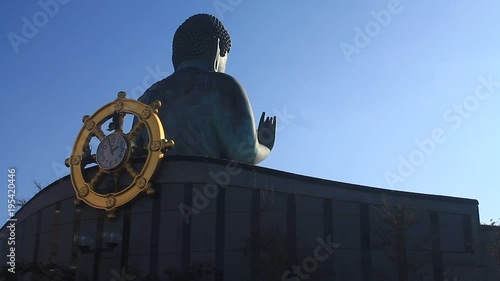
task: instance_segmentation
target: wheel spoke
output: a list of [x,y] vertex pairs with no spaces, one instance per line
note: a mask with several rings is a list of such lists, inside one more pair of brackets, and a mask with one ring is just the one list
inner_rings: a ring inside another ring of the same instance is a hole
[[123,133],[123,130],[124,118],[126,114],[127,113],[115,113],[113,117],[113,121],[114,131],[119,133]]
[[94,130],[94,136],[96,136],[101,142],[106,136],[100,127],[96,127]]
[[99,169],[95,176],[94,177],[91,181],[90,184],[90,188],[94,191],[97,185],[102,179],[102,178],[105,174],[102,169]]
[[94,154],[92,155],[88,155],[84,156],[84,158],[82,160],[82,164],[84,168],[88,165],[92,163],[97,163],[96,159],[96,155]]
[[144,122],[139,121],[139,122],[134,125],[134,126],[130,131],[128,135],[129,135],[129,139],[132,141],[135,141],[135,139],[141,130],[144,126]]
[[116,172],[113,174],[114,178],[115,192],[118,192],[119,185],[120,173],[121,172]]
[[119,128],[120,132],[123,132],[124,119],[126,114],[125,113],[121,113],[123,114],[120,114],[119,123]]
[[125,168],[125,169],[134,179],[138,174],[138,173],[132,165],[131,163],[127,163],[124,168]]

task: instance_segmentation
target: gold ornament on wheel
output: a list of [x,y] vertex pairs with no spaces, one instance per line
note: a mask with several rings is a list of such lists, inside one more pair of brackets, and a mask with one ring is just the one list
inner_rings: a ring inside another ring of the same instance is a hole
[[[108,211],[108,217],[113,218],[117,208],[129,202],[145,190],[148,195],[155,194],[151,181],[166,151],[174,146],[174,141],[166,139],[162,124],[157,114],[161,104],[158,100],[149,105],[144,104],[136,100],[126,98],[125,92],[119,92],[116,100],[105,105],[98,110],[91,116],[87,115],[82,118],[83,126],[77,136],[71,155],[65,162],[70,169],[71,180],[77,197],[76,202],[83,201],[92,207]],[[141,170],[137,168],[137,164],[132,163],[135,148],[135,138],[144,127],[148,133],[149,143],[146,149],[147,156]],[[106,193],[98,193],[98,186],[105,177],[112,177],[116,192]],[[138,121],[127,134],[123,132],[124,119],[127,114],[134,115]],[[97,163],[97,171],[89,181],[84,167],[92,163]],[[122,174],[127,174],[132,180],[129,185],[119,188]],[[100,141],[95,154],[91,154],[90,143],[94,136]],[[106,135],[101,126],[109,120],[113,120],[108,130],[114,131]]]

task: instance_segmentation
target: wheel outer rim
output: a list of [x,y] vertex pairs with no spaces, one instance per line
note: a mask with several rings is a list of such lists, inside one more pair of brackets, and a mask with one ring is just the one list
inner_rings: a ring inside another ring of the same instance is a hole
[[[154,175],[164,154],[161,149],[154,151],[148,148],[149,152],[143,168],[133,180],[131,184],[119,192],[104,194],[98,193],[91,188],[84,178],[84,168],[80,160],[78,164],[70,164],[70,172],[72,184],[78,199],[97,209],[111,210],[121,206],[129,202],[142,192],[146,190],[146,187]],[[118,102],[123,102],[123,107],[120,112],[134,115],[142,121],[147,129],[149,137],[150,144],[157,140],[162,141],[165,137],[163,127],[155,109],[138,101],[124,98],[119,98],[105,105],[99,109],[85,121],[76,139],[72,152],[71,158],[78,157],[81,159],[83,150],[89,143],[93,135],[94,130],[102,125],[116,110],[115,104]],[[151,110],[151,115],[146,118],[141,117],[141,112],[146,109]],[[94,120],[95,124],[92,130],[86,129],[86,123]],[[80,196],[80,189],[88,189],[88,194],[85,196]],[[114,197],[115,203],[111,206],[107,203],[110,197]],[[146,180],[144,186],[139,186],[137,182],[144,182],[141,178]],[[130,156],[129,158],[123,165],[130,161]]]

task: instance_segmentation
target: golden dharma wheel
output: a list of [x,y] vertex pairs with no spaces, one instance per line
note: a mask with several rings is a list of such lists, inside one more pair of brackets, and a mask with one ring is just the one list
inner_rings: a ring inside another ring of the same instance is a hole
[[[166,151],[174,146],[174,141],[166,139],[162,124],[158,116],[158,110],[162,104],[157,100],[149,106],[136,100],[127,99],[125,92],[119,92],[117,99],[103,106],[92,115],[83,116],[83,125],[75,141],[71,155],[65,162],[70,169],[71,180],[77,197],[76,204],[81,200],[92,207],[108,211],[108,218],[114,218],[117,208],[129,202],[142,192],[152,195],[155,193],[151,181]],[[147,154],[146,159],[140,171],[132,164],[132,158],[136,149],[135,140],[144,127],[147,131],[149,142],[146,148]],[[116,187],[116,192],[106,193],[99,193],[96,188],[105,176],[113,176]],[[124,117],[128,114],[135,116],[138,121],[127,134],[123,130]],[[98,170],[90,180],[86,180],[85,173],[85,167],[93,163],[97,164]],[[118,190],[119,179],[122,173],[126,173],[132,178],[132,182],[127,186]],[[112,119],[112,132],[106,135],[100,126]],[[90,143],[94,136],[100,141],[95,154],[91,154]]]

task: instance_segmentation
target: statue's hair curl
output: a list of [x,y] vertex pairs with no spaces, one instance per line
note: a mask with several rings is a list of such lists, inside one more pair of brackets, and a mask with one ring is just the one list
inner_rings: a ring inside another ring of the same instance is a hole
[[188,60],[205,58],[207,53],[213,46],[213,42],[218,39],[220,39],[219,43],[220,53],[221,56],[225,56],[230,50],[231,46],[231,40],[227,31],[219,20],[214,16],[207,14],[198,14],[189,18],[182,24],[179,27],[175,33],[173,41],[173,50],[172,59],[174,66],[183,61]]

